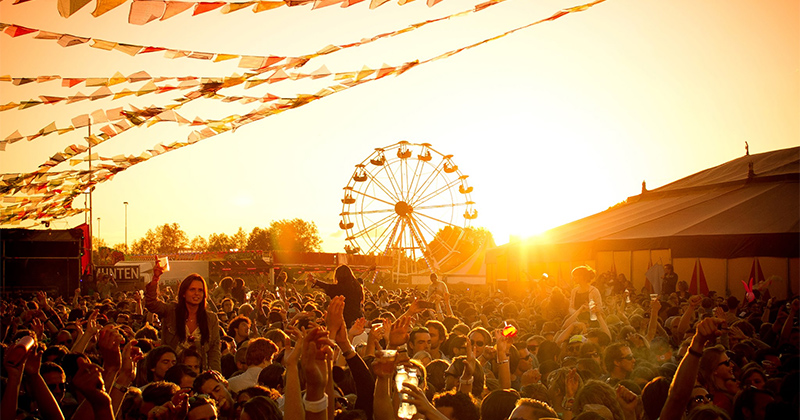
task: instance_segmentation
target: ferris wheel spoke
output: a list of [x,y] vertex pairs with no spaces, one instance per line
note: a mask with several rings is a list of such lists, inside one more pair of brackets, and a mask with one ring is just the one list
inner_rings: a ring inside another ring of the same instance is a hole
[[455,252],[457,251],[446,242],[438,235],[436,233],[433,229],[421,220],[417,220],[418,223],[425,227],[426,231],[430,232],[434,239],[435,240],[442,244],[444,247],[448,249],[449,253]]
[[427,218],[442,224],[458,228],[460,228],[461,227],[457,225],[450,222],[447,222],[429,215],[427,215],[423,213],[416,213],[415,211],[414,215],[426,217]]
[[405,192],[405,198],[410,201],[412,196],[412,189],[414,186],[414,181],[416,180],[418,181],[421,177],[422,173],[418,173],[423,164],[423,161],[417,159],[413,174],[407,182],[407,188]]
[[452,207],[463,206],[467,206],[475,203],[471,202],[464,202],[462,203],[458,203],[446,204],[436,205],[420,206],[414,207],[415,211],[427,209],[445,208]]
[[361,230],[348,237],[354,239],[365,235],[365,234],[392,219],[393,215],[388,215],[382,219],[370,225],[365,227]]
[[[413,202],[413,197],[416,197],[425,192],[430,186],[435,181],[436,177],[443,168],[444,160],[437,164],[434,168],[424,181],[421,183],[417,182],[417,185],[414,189],[413,193],[409,196],[409,200]],[[422,175],[418,178],[421,179]]]
[[433,259],[427,247],[427,245],[423,240],[424,237],[422,233],[417,224],[417,219],[413,218],[410,218],[410,224],[412,227],[413,239],[417,244],[425,260],[426,264],[431,270],[435,267],[430,267],[432,262],[437,269],[438,267],[436,263]]
[[368,210],[349,212],[344,212],[340,213],[340,216],[348,216],[352,215],[354,216],[358,215],[375,214],[382,213],[395,212],[395,211],[394,207],[390,209],[384,209]]
[[[397,248],[397,243],[402,236],[402,227],[400,231],[400,235],[398,235],[398,226],[403,223],[403,219],[398,217],[395,223],[391,233],[388,238],[385,249],[384,250],[384,254],[388,254],[389,250],[393,248]],[[397,238],[395,241],[395,236]]]
[[362,191],[354,190],[351,191],[354,193],[359,194],[366,197],[385,204],[389,205],[393,207],[395,206],[395,203],[392,203],[388,201],[381,199],[366,193]]
[[[387,196],[396,201],[401,200],[397,197],[396,193],[388,190],[385,185],[378,180],[373,174],[368,171],[365,171],[367,176],[371,179],[373,183],[379,187]],[[355,193],[359,191],[354,190]],[[391,204],[392,206],[395,204]]]
[[461,179],[456,179],[439,188],[433,192],[421,198],[416,201],[414,201],[409,205],[417,206],[428,201],[433,198],[455,186],[461,183]]
[[386,164],[382,167],[386,173],[389,180],[390,185],[392,186],[392,190],[397,201],[402,200],[397,197],[402,197],[402,190],[398,193],[398,188],[396,184],[396,177],[393,172],[388,169],[390,165]]

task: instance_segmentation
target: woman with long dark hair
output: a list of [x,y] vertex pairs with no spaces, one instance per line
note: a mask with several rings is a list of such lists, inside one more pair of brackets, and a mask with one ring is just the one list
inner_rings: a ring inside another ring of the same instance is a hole
[[348,328],[352,326],[356,319],[363,317],[363,305],[364,295],[362,283],[355,276],[349,266],[345,265],[339,265],[334,272],[334,283],[326,283],[318,281],[311,273],[308,274],[307,279],[308,286],[321,288],[330,298],[341,296],[345,296],[344,318]]
[[180,352],[184,349],[194,347],[201,356],[201,371],[209,369],[220,371],[220,339],[218,321],[216,314],[206,308],[207,289],[205,280],[198,274],[190,274],[180,284],[177,303],[164,303],[158,299],[158,282],[163,271],[157,262],[153,270],[153,278],[145,288],[146,309],[159,315],[162,321],[161,340],[165,344]]

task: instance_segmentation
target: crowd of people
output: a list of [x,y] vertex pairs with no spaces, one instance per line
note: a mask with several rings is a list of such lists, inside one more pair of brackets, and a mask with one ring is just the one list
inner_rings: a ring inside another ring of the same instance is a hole
[[546,278],[528,282],[513,293],[452,290],[433,273],[428,288],[402,287],[370,291],[348,266],[339,266],[328,280],[309,275],[298,285],[280,275],[271,287],[256,287],[250,292],[242,279],[225,278],[215,287],[198,274],[187,276],[176,289],[160,284],[161,269],[158,263],[144,291],[121,291],[106,278],[96,292],[71,296],[4,296],[2,303],[2,419],[151,420],[267,419],[310,420],[508,420],[564,419],[569,420],[751,420],[800,418],[800,339],[797,298],[779,299],[760,292],[740,298],[690,294],[678,280],[661,295],[637,292],[624,276],[598,275],[588,266],[574,268],[570,285]]

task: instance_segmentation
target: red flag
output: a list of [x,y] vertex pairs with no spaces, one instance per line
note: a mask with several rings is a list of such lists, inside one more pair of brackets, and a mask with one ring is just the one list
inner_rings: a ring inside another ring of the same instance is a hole
[[[648,291],[649,295],[654,293],[654,288],[652,284],[649,279],[645,275],[645,287]],[[653,265],[652,261],[652,257],[650,254],[649,258],[648,267],[647,265],[647,270],[648,272]]]
[[708,286],[704,274],[701,263],[699,259],[697,259],[693,272],[690,286],[689,290],[690,294],[694,295],[699,293],[706,295],[708,294]]
[[88,224],[84,223],[74,228],[82,231],[83,239],[83,247],[81,261],[81,272],[86,273],[90,268],[91,259],[90,238],[89,228]]

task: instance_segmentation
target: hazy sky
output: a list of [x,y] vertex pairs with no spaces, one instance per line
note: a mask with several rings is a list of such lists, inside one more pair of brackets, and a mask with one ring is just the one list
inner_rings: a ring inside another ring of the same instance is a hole
[[[538,25],[443,60],[419,66],[399,76],[383,78],[133,166],[97,188],[93,196],[94,218],[101,218],[98,235],[111,245],[124,242],[124,201],[128,201],[128,244],[159,224],[177,222],[192,237],[268,225],[273,220],[299,217],[317,223],[325,251],[341,252],[345,238],[338,226],[343,190],[355,167],[376,148],[402,141],[431,144],[437,150],[450,155],[469,179],[479,216],[474,225],[489,228],[500,245],[512,234],[525,236],[601,211],[639,192],[644,179],[650,189],[742,155],[747,140],[753,153],[800,145],[800,2],[787,0],[609,0],[585,11]],[[128,3],[98,18],[91,17],[94,1],[68,19],[59,17],[54,0],[34,0],[15,6],[11,0],[0,2],[0,21],[48,31],[126,43],[208,52],[247,55],[304,55],[331,44],[344,44],[471,8],[479,2],[445,0],[430,9],[421,0],[399,7],[394,1],[371,11],[365,1],[343,10],[337,6],[316,10],[306,6],[254,13],[248,9],[225,15],[216,10],[193,18],[190,12],[142,26],[127,24]],[[351,71],[426,59],[549,16],[561,9],[583,3],[579,0],[510,0],[489,9],[314,60],[303,69],[309,72],[324,64],[332,71]],[[107,77],[144,70],[153,76],[221,77],[243,72],[234,60],[218,64],[187,59],[169,60],[160,53],[134,56],[77,45],[66,49],[51,41],[0,34],[0,74],[13,76]],[[0,140],[16,130],[31,135],[53,121],[60,127],[68,126],[72,117],[99,109],[169,104],[178,95],[167,93],[0,111]],[[11,144],[0,155],[0,173],[29,172],[68,145],[83,142],[84,130]],[[160,143],[184,140],[193,128],[161,123],[130,130],[92,150],[103,156],[140,153]],[[15,86],[0,82],[0,103],[32,99],[40,95],[90,94],[97,89],[81,85],[67,90],[56,81]],[[249,95],[313,93],[333,81],[329,78],[310,82],[289,81],[220,93]],[[178,110],[187,120],[248,113],[258,105],[204,101]],[[53,228],[68,228],[84,222],[84,215],[51,224]],[[141,84],[112,87],[137,89]]]

